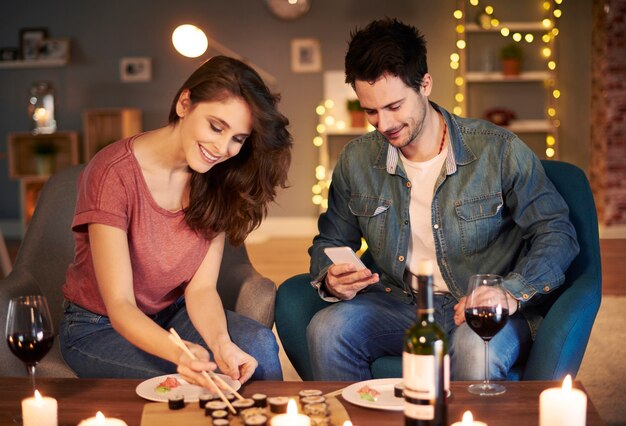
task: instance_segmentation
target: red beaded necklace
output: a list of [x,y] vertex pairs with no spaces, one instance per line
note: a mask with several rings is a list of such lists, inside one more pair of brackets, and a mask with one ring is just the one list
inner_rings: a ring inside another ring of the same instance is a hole
[[442,152],[444,145],[447,132],[447,125],[445,120],[441,114],[439,114],[442,120],[443,124],[443,132],[438,153],[438,156]]

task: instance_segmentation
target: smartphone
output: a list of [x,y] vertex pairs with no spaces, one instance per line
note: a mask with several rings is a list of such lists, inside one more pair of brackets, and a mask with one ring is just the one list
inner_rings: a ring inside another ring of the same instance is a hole
[[366,269],[366,267],[352,249],[346,246],[340,247],[328,247],[324,249],[325,254],[329,257],[334,264],[351,264],[355,266],[355,270],[359,270]]

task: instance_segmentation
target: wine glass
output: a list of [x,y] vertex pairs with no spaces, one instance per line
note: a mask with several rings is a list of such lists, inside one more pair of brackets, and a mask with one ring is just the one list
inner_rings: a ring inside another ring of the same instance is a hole
[[12,353],[24,362],[31,378],[34,394],[35,388],[35,368],[37,364],[51,349],[54,339],[54,332],[51,317],[46,298],[41,295],[29,295],[12,298],[9,303],[6,327],[6,336],[9,347]]
[[506,293],[502,286],[502,277],[494,274],[479,274],[470,276],[468,292],[465,307],[465,318],[468,326],[482,338],[485,344],[485,377],[483,382],[479,384],[472,384],[467,388],[470,393],[481,395],[498,395],[503,393],[507,390],[503,385],[490,383],[489,364],[489,342],[507,323],[509,312]]

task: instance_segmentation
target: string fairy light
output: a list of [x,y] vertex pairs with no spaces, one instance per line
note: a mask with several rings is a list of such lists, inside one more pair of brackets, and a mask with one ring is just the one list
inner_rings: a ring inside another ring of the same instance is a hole
[[[547,100],[547,108],[545,113],[550,125],[546,135],[545,146],[545,154],[547,158],[556,158],[558,153],[558,144],[557,135],[560,124],[557,108],[557,100],[562,97],[562,92],[557,88],[554,72],[557,68],[557,63],[555,51],[555,40],[559,33],[557,24],[563,13],[562,8],[563,0],[539,0],[544,15],[538,26],[545,32],[539,37],[535,37],[534,31],[511,30],[512,25],[499,21],[494,7],[481,0],[469,0],[469,7],[482,9],[479,13],[479,28],[486,31],[497,31],[505,38],[509,38],[515,42],[520,42],[524,41],[529,44],[540,43],[539,54],[545,61],[546,70],[548,74],[546,81],[548,95]],[[462,116],[466,113],[467,89],[466,78],[467,36],[468,26],[465,22],[468,15],[467,0],[457,0],[456,8],[453,12],[453,17],[456,21],[456,49],[450,56],[450,67],[454,72],[454,100],[453,113]]]

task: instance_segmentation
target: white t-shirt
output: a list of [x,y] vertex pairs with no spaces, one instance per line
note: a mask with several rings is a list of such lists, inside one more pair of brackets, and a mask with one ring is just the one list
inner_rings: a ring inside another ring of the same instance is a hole
[[431,259],[435,266],[433,275],[435,292],[450,292],[443,278],[436,259],[435,245],[432,227],[432,218],[431,209],[435,184],[444,164],[448,150],[447,146],[443,151],[430,160],[423,162],[416,162],[410,161],[400,153],[400,157],[412,186],[409,210],[411,229],[411,239],[409,245],[407,257],[407,273],[405,273],[405,281],[413,288],[417,289],[417,279],[416,275],[419,259]]

